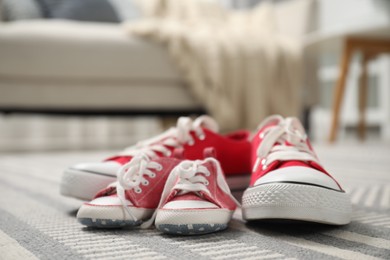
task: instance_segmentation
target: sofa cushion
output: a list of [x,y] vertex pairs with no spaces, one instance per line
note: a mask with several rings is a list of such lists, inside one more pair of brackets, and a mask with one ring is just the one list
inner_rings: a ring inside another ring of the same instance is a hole
[[36,2],[29,0],[4,0],[0,1],[0,9],[1,15],[0,13],[1,20],[9,21],[18,20],[31,19],[35,19],[43,17],[39,6]]
[[128,21],[138,19],[142,16],[137,5],[131,0],[82,0],[84,1],[76,0],[65,0],[59,7],[52,11],[51,17],[58,18],[85,21],[110,22],[117,22]]
[[84,1],[76,0],[68,0],[63,2],[59,9],[53,11],[53,18],[68,19],[72,20],[87,21],[104,22],[108,22],[119,23],[120,19],[116,12],[107,0],[82,0]]
[[[125,21],[137,19],[141,17],[141,13],[135,0],[59,0],[16,0],[19,1],[35,1],[39,6],[44,18],[58,18],[76,20],[87,21],[114,22]],[[6,1],[17,1],[15,0],[3,0]]]
[[106,112],[115,111],[153,111],[154,113],[168,111],[193,111],[201,109],[201,105],[191,94],[187,85],[182,83],[168,82],[146,82],[90,80],[73,82],[57,80],[31,80],[15,79],[13,80],[0,78],[0,110],[21,111],[88,111],[102,111]]
[[20,77],[47,78],[54,79],[58,78],[65,79],[81,79],[152,80],[182,81],[182,77],[173,64],[169,55],[163,46],[136,37],[129,36],[120,25],[101,23],[92,23],[55,20],[37,20],[33,21],[20,21],[0,24],[0,77]]

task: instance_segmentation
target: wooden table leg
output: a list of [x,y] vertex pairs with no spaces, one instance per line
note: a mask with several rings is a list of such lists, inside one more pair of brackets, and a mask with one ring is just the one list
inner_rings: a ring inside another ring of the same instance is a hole
[[348,73],[349,65],[353,49],[347,40],[345,43],[341,61],[340,66],[340,72],[339,77],[334,90],[334,97],[332,113],[332,120],[329,139],[330,142],[334,142],[336,140],[339,122],[339,117],[341,105],[345,91],[346,79]]
[[368,53],[363,52],[362,55],[361,71],[359,81],[359,86],[358,107],[359,114],[358,129],[358,133],[359,139],[364,140],[366,136],[366,122],[365,118],[366,114],[366,110],[368,94],[368,79],[367,66],[370,59],[370,57]]
[[349,62],[354,51],[359,50],[363,52],[362,71],[360,76],[359,105],[359,120],[358,131],[360,139],[365,137],[365,111],[367,100],[367,64],[372,58],[381,53],[390,53],[390,39],[377,39],[349,37],[345,42],[340,65],[340,73],[334,92],[334,101],[332,113],[332,123],[330,131],[329,140],[331,142],[335,142],[337,135],[341,104],[345,90],[346,79],[348,72]]

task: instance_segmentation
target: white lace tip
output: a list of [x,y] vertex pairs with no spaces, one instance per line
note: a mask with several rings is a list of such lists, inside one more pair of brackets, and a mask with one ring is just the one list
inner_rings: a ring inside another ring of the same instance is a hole
[[141,229],[147,229],[151,227],[153,223],[153,222],[145,221],[147,222],[142,223],[140,226]]
[[155,217],[156,219],[157,209],[153,214],[151,218],[144,222],[140,225],[140,228],[145,229],[150,228],[154,223]]
[[260,159],[259,156],[256,160],[253,168],[252,171],[253,172],[257,171],[258,168],[260,164]]

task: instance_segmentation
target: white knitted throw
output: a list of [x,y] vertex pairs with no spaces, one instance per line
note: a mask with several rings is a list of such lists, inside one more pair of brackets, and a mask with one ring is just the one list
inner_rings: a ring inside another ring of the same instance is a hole
[[300,109],[301,99],[301,46],[296,42],[277,33],[274,19],[273,8],[272,4],[263,4],[249,11],[233,11],[225,9],[214,1],[200,0],[143,0],[139,1],[146,18],[136,22],[124,24],[129,33],[164,44],[188,83],[193,94],[218,121],[224,130],[240,127],[247,127],[254,128],[262,119],[270,114],[276,113],[288,116],[297,115]]

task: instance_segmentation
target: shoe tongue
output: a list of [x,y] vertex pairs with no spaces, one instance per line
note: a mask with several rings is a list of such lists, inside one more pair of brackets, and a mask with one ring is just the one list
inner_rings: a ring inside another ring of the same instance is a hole
[[305,167],[312,168],[319,171],[326,173],[326,172],[321,166],[316,164],[317,163],[308,162],[293,160],[291,161],[280,162],[277,166],[277,170],[278,169],[289,167]]
[[203,199],[199,197],[199,196],[192,192],[184,194],[180,195],[177,195],[171,199],[171,201],[184,200],[200,201],[203,200]]
[[219,131],[219,127],[216,121],[212,118],[206,115],[204,115],[195,119],[194,123],[193,123],[195,127],[200,127],[205,128],[213,132],[218,133]]
[[[276,126],[282,123],[284,128],[287,134],[290,130],[290,133],[297,133],[293,135],[289,135],[289,139],[282,144],[288,146],[292,146],[296,145],[294,144],[303,140],[303,139],[305,135],[305,131],[302,125],[297,118],[290,117],[285,119],[278,115],[274,115],[269,117],[262,122],[258,127],[258,134],[261,135],[261,133],[265,131],[269,128]],[[298,134],[300,133],[301,135]]]
[[258,129],[258,133],[260,133],[264,131],[268,128],[279,124],[283,119],[282,117],[278,115],[273,115],[275,116],[271,116],[267,117],[264,121],[263,119],[262,123],[258,126],[257,131]]
[[123,165],[129,162],[133,157],[134,156],[124,155],[115,155],[117,156],[113,156],[105,159],[104,162],[107,162],[114,161],[120,164],[121,165]]
[[279,166],[278,167],[278,168],[282,168],[294,166],[296,167],[297,166],[307,167],[311,168],[311,165],[305,162],[301,161],[293,160],[295,161],[289,161],[281,162]]
[[112,186],[108,186],[110,187],[107,187],[101,190],[95,195],[94,199],[105,196],[116,196],[116,187]]
[[179,159],[180,160],[184,160],[184,150],[181,146],[181,148],[175,148],[173,151],[173,158]]

